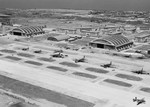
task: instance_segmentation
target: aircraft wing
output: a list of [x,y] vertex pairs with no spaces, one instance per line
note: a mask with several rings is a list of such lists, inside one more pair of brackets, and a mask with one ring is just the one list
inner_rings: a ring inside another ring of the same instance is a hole
[[144,103],[145,103],[145,100],[143,99],[139,101],[138,101],[137,105]]
[[138,102],[137,105],[141,104],[141,102]]

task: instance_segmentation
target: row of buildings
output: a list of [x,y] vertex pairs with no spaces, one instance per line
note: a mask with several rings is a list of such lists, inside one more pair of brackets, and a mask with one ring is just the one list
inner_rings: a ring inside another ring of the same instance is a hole
[[[102,48],[107,49],[120,51],[126,49],[131,48],[133,44],[133,42],[129,40],[129,39],[125,37],[120,34],[105,35],[104,37],[104,35],[100,37],[99,38],[99,34],[98,30],[100,29],[90,28],[79,28],[75,30],[73,29],[57,29],[57,33],[58,32],[62,34],[53,34],[49,33],[44,35],[47,35],[47,40],[54,41],[64,41],[64,40],[66,41],[70,39],[71,37],[66,34],[65,35],[66,30],[71,34],[76,34],[78,30],[79,30],[82,35],[84,36],[83,34],[87,35],[87,31],[89,34],[89,38],[91,34],[92,35],[94,39],[91,41],[89,41],[88,45],[93,46],[91,47]],[[20,27],[14,28],[10,33],[13,35],[24,36],[28,36],[42,34],[46,33],[44,31],[44,29],[46,27],[42,26],[25,26],[24,27]]]
[[[127,49],[132,47],[133,43],[134,42],[130,40],[126,37],[121,34],[123,33],[117,32],[109,33],[104,35],[100,34],[99,30],[100,30],[99,28],[85,27],[81,27],[83,28],[72,29],[58,28],[57,27],[56,32],[62,33],[62,34],[55,36],[57,35],[52,35],[48,34],[49,36],[48,40],[55,41],[60,41],[67,40],[71,38],[71,37],[67,35],[71,34],[75,34],[73,35],[79,34],[83,36],[81,37],[86,37],[84,36],[91,38],[91,37],[94,38],[93,40],[89,42],[89,45],[93,47],[109,49],[117,50],[119,51]],[[44,28],[47,26],[22,26],[24,27],[19,27],[15,28],[10,32],[12,35],[25,36],[31,36],[36,35],[43,34],[45,33]],[[131,35],[134,36],[134,41],[137,42],[146,42],[150,41],[150,31],[143,31],[145,32],[136,33]],[[131,30],[135,30],[134,28],[130,28]]]
[[[146,32],[150,29],[143,29],[146,30],[146,31],[139,33],[137,32],[141,31],[140,26],[139,28],[135,26],[128,25],[122,24],[110,24],[106,23],[108,24],[102,24],[101,26],[95,27],[82,27],[71,29],[73,28],[56,28],[55,31],[59,33],[63,33],[63,35],[55,36],[49,36],[48,40],[57,41],[67,40],[71,37],[67,35],[80,35],[83,37],[95,38],[91,41],[89,41],[89,45],[93,47],[109,49],[117,50],[120,51],[126,49],[131,48],[133,44],[133,41],[129,41],[128,37],[123,36],[124,33],[126,33],[133,36],[134,34],[134,41],[137,42],[148,42],[150,39],[150,33],[148,32]],[[31,36],[43,34],[45,33],[45,30],[46,26],[21,26],[14,28],[10,33],[10,34],[20,36]],[[0,15],[0,19],[3,19],[2,22],[9,23],[10,23],[10,16],[6,15]]]

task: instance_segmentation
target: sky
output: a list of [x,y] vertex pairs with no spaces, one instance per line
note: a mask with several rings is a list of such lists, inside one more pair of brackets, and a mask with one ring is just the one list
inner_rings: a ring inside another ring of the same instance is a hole
[[104,10],[150,10],[150,0],[0,0],[0,8],[20,8],[24,9],[31,8],[37,8],[46,9],[50,8],[55,9],[59,8],[72,9],[87,9]]

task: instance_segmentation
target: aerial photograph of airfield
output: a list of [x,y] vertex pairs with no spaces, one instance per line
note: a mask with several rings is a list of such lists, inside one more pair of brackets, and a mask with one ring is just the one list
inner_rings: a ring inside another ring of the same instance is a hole
[[150,107],[150,12],[146,11],[118,11],[96,10],[84,10],[62,9],[20,9],[2,8],[0,11],[0,107]]

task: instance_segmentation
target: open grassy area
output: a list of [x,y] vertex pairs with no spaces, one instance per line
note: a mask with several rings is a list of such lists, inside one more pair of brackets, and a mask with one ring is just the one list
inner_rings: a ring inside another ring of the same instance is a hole
[[145,88],[141,88],[140,90],[147,93],[150,93],[150,86],[149,88],[147,87],[143,87]]
[[102,69],[101,69],[90,67],[85,69],[88,71],[98,73],[105,73],[103,74],[110,72]]
[[105,79],[104,82],[110,83],[116,85],[126,87],[132,87],[132,85],[128,83],[121,81],[110,79]]
[[64,65],[70,67],[80,67],[80,65],[68,62],[62,62],[59,64]]
[[77,72],[72,73],[77,76],[79,76],[92,79],[96,79],[97,77],[97,76],[85,73]]
[[17,55],[22,57],[26,57],[31,58],[35,56],[27,53],[18,53]]
[[130,75],[124,74],[118,74],[114,75],[117,76],[117,77],[129,80],[136,81],[142,81],[143,79],[139,77]]
[[32,61],[26,61],[24,62],[30,64],[38,66],[44,65],[43,64],[38,62]]
[[49,66],[46,68],[51,69],[58,71],[65,72],[69,70],[66,69],[61,67],[53,66]]
[[14,93],[24,96],[28,98],[41,99],[47,99],[45,100],[60,104],[64,105],[68,107],[93,107],[94,105],[95,104],[79,99],[63,94],[50,90],[40,87],[36,86],[23,82],[0,75],[0,84],[1,88],[9,90]]
[[17,52],[13,50],[3,49],[1,51],[0,49],[1,52],[8,53],[15,53]]
[[32,105],[28,104],[22,101],[22,99],[14,98],[16,97],[6,93],[0,93],[0,107],[38,107],[40,106]]
[[40,57],[39,59],[38,57],[39,60],[47,62],[54,62],[55,60],[51,58]]
[[16,61],[18,61],[22,59],[17,57],[11,56],[6,56],[5,58]]

